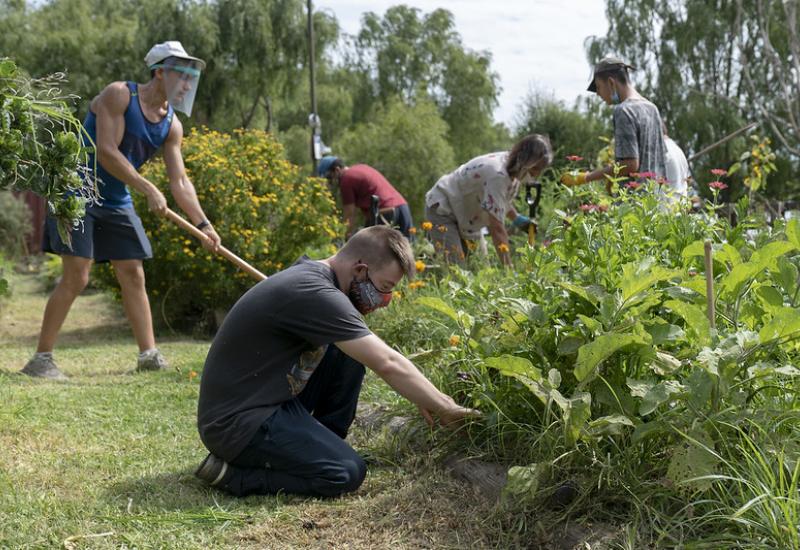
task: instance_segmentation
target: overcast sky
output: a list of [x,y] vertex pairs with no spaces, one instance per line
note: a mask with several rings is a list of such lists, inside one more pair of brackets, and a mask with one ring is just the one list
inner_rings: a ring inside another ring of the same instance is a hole
[[512,124],[516,110],[532,85],[541,90],[550,91],[570,105],[586,88],[591,72],[585,56],[583,44],[586,37],[593,35],[604,36],[608,27],[605,15],[605,1],[599,0],[443,0],[315,0],[314,5],[315,10],[325,9],[334,13],[345,32],[353,34],[359,30],[361,15],[367,11],[383,14],[389,6],[404,4],[421,9],[425,14],[439,7],[449,10],[454,16],[456,27],[466,47],[475,50],[488,50],[492,55],[492,67],[499,75],[502,90],[495,116],[498,121]]

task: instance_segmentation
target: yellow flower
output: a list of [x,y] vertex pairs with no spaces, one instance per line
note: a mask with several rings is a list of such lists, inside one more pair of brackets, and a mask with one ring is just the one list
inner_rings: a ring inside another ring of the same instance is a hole
[[417,260],[415,264],[416,270],[417,272],[421,273],[425,271],[426,267],[425,263],[421,260]]
[[432,230],[433,226],[433,224],[432,223],[428,221],[424,221],[421,226],[423,230],[428,231]]
[[393,298],[395,299],[399,299],[402,297],[402,293],[399,291],[394,291],[393,294]]
[[426,284],[422,281],[415,281],[408,284],[410,290],[411,289],[417,289],[422,287]]
[[500,243],[498,246],[498,248],[499,252],[504,253],[510,252],[509,251],[509,247],[508,245],[504,243]]
[[438,227],[437,225],[437,230],[442,233],[447,232],[447,227],[444,225],[439,225]]
[[456,335],[451,335],[449,339],[449,343],[451,347],[453,347],[457,346],[460,342],[460,336]]
[[409,232],[411,235],[415,235],[417,232],[417,231],[416,227],[411,227],[409,228]]

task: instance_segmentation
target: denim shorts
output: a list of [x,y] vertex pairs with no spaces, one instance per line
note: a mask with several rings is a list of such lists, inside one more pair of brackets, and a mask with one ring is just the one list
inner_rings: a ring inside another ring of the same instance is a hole
[[86,214],[81,224],[71,231],[72,249],[63,243],[58,233],[56,220],[48,216],[45,222],[42,251],[62,255],[68,255],[94,259],[95,262],[106,262],[112,260],[147,259],[152,257],[152,248],[141,221],[133,208],[107,208],[94,206],[86,209]]

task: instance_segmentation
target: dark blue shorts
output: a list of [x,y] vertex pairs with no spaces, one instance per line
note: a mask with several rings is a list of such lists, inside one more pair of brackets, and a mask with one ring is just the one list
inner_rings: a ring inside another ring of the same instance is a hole
[[94,259],[95,262],[104,262],[112,260],[147,259],[152,257],[152,248],[141,221],[133,208],[113,208],[91,207],[86,209],[86,215],[82,223],[72,231],[72,250],[63,243],[58,233],[56,220],[50,217],[46,219],[42,246],[43,251],[61,255],[68,255]]

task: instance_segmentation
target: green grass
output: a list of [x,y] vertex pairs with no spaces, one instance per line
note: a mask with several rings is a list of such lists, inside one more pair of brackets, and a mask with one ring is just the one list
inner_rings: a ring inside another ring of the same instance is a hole
[[[200,372],[210,342],[159,334],[159,345],[174,368],[162,373],[132,374],[137,350],[119,305],[100,292],[79,297],[69,315],[56,350],[56,360],[71,379],[62,383],[27,378],[17,373],[34,350],[46,297],[40,281],[31,275],[12,275],[12,297],[0,304],[0,548],[310,548],[414,548],[517,547],[526,539],[525,533],[504,530],[508,520],[437,466],[439,457],[425,436],[411,448],[379,425],[369,430],[357,424],[350,439],[356,448],[379,458],[380,466],[372,466],[364,486],[357,493],[335,501],[269,496],[236,499],[202,485],[191,473],[205,454],[196,432],[195,416],[199,379],[189,372]],[[396,406],[397,400],[383,383],[370,376],[361,400]]]

